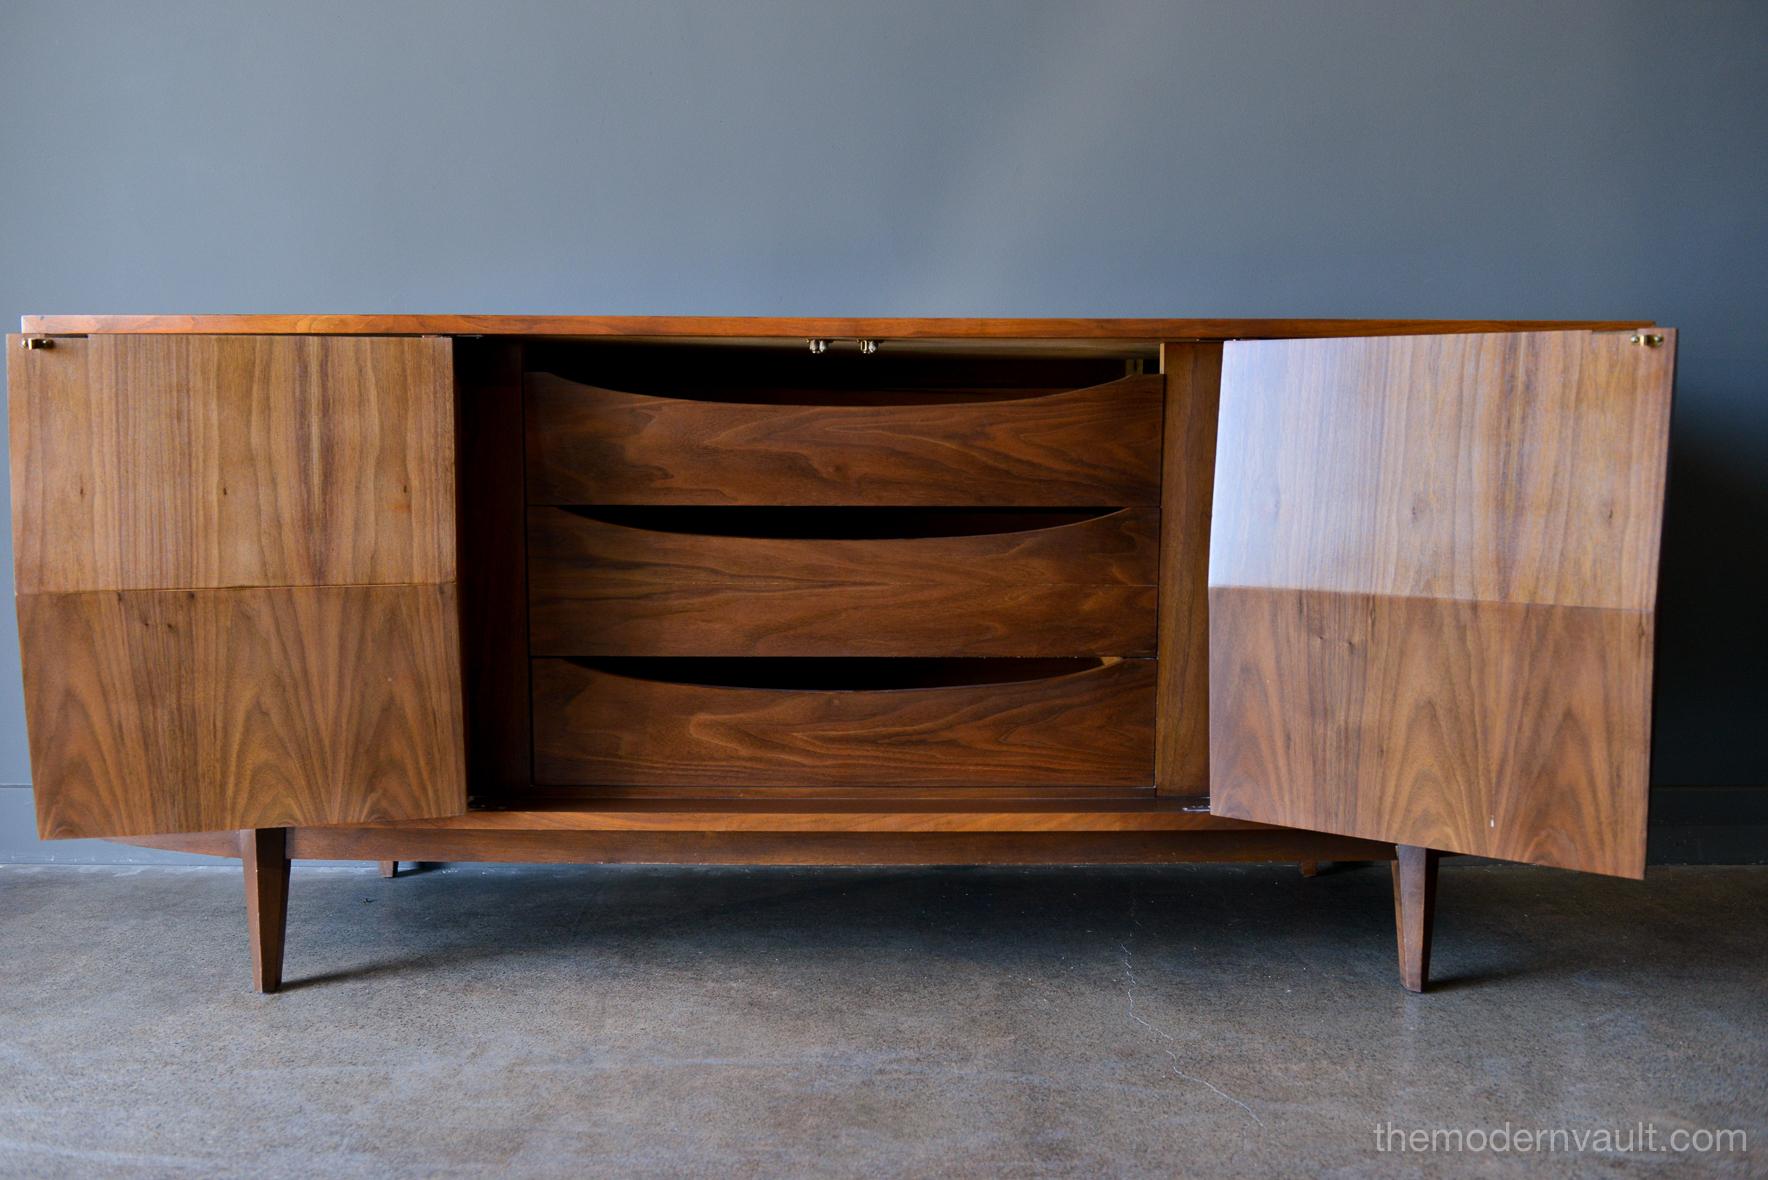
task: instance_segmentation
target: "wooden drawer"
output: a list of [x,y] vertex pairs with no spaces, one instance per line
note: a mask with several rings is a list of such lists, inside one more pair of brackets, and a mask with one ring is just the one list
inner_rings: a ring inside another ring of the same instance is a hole
[[592,665],[554,658],[533,663],[536,779],[544,785],[716,786],[1151,786],[1153,773],[1154,663],[1146,660],[1012,661],[797,660],[615,661]]
[[531,630],[533,654],[567,656],[1152,656],[1155,644],[1158,513],[1152,509],[1025,511],[704,508],[577,510],[546,507],[529,509]]
[[534,504],[821,505],[1096,507],[1158,504],[1164,379],[1157,375],[1134,376],[1086,388],[1016,397],[957,392],[943,398],[916,391],[899,398],[887,392],[842,390],[822,395],[795,393],[791,402],[739,401],[620,392],[540,372],[526,377],[529,500]]

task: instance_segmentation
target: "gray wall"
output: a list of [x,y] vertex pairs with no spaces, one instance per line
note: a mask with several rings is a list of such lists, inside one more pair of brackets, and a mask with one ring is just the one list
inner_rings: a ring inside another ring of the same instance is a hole
[[[28,312],[489,312],[1650,317],[1683,330],[1662,602],[1657,784],[1766,785],[1768,531],[1768,3],[1638,0],[955,3],[949,0],[326,2],[8,0],[0,11],[0,321]],[[36,846],[30,835],[14,628],[0,620],[0,784],[1,858],[133,856],[117,845]],[[1768,791],[1720,792],[1720,810],[1756,806]]]

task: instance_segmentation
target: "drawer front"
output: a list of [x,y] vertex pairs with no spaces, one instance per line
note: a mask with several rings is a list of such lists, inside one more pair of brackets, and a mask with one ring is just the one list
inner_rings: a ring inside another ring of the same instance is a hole
[[533,653],[562,656],[1152,656],[1155,643],[1158,512],[1140,508],[1101,512],[926,512],[854,509],[828,513],[701,509],[589,513],[534,507],[529,513],[530,611]]
[[1035,396],[885,404],[762,404],[628,393],[583,384],[546,373],[532,373],[526,378],[529,499],[534,504],[823,505],[1095,507],[1158,504],[1163,379],[1156,375],[1130,377],[1093,387]]
[[[536,780],[546,785],[726,787],[737,786],[1150,786],[1153,774],[1154,665],[1142,660],[1071,661],[948,661],[929,671],[906,661],[683,661],[679,672],[666,660],[637,662],[619,672],[566,660],[539,659],[534,662]],[[839,688],[842,678],[866,687]]]

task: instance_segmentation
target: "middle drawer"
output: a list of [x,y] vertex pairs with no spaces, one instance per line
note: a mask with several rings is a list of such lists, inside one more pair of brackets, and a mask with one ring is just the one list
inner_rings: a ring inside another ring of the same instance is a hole
[[1158,510],[1153,508],[1052,510],[632,508],[573,509],[535,506],[529,513],[531,648],[535,656],[619,657],[636,656],[1149,656],[1155,652]]

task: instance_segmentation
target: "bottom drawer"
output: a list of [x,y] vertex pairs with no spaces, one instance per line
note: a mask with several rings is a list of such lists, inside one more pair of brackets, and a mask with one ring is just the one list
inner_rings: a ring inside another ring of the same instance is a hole
[[1150,786],[1153,778],[1155,662],[1137,659],[870,660],[786,659],[572,661],[542,658],[533,662],[536,779],[546,785],[718,786]]

